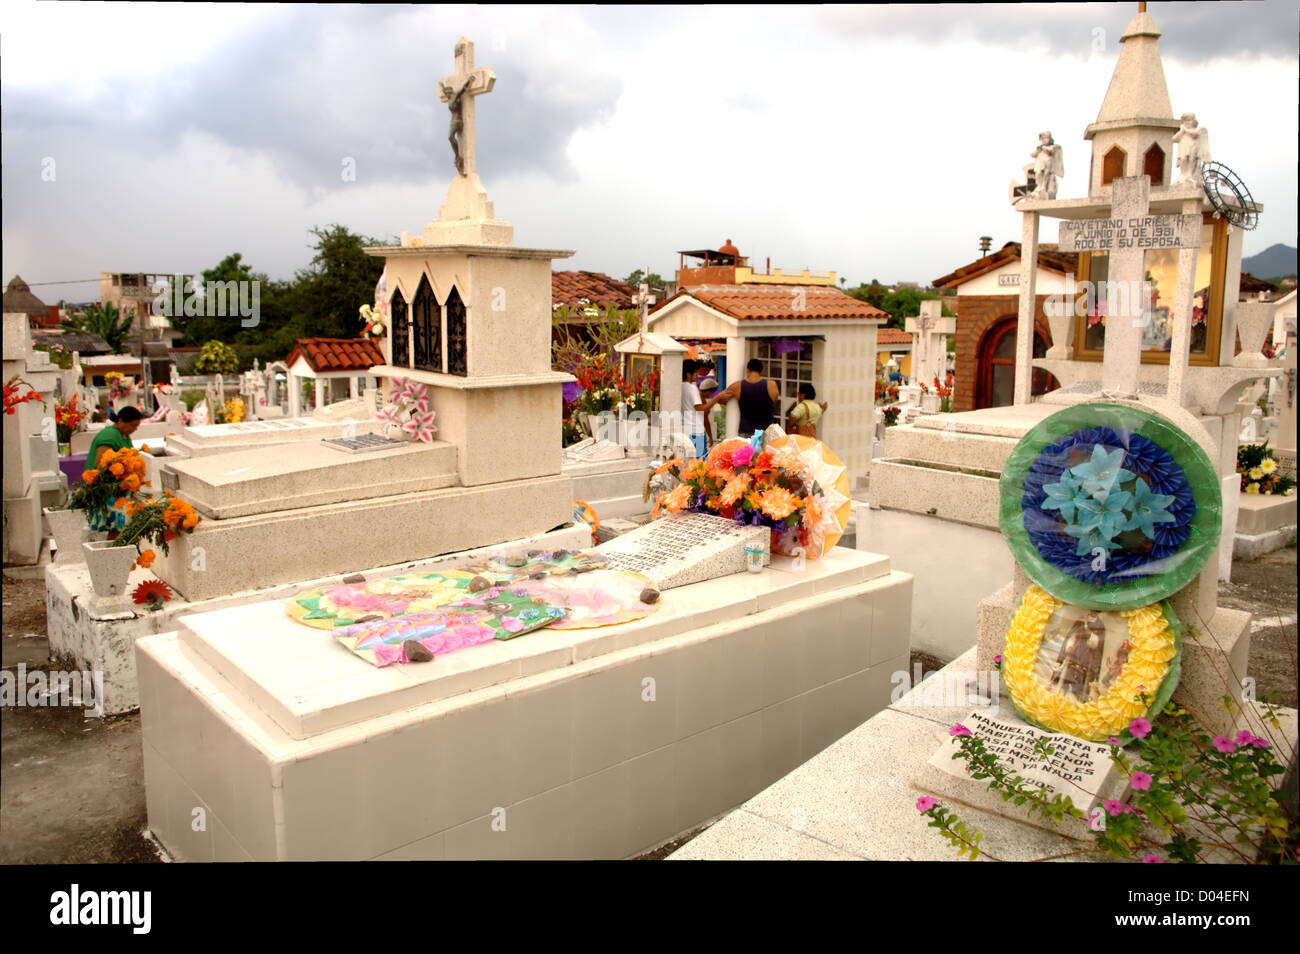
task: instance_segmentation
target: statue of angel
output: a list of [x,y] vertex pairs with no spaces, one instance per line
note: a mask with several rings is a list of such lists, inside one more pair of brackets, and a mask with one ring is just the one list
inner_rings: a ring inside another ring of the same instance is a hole
[[1057,196],[1058,179],[1064,175],[1063,150],[1061,146],[1055,143],[1051,131],[1044,131],[1039,134],[1038,144],[1031,153],[1032,162],[1023,167],[1025,178],[1024,183],[1013,181],[1010,190],[1010,200],[1014,205],[1025,198],[1040,198],[1053,199]]
[[1189,112],[1180,116],[1181,128],[1172,136],[1172,141],[1178,148],[1177,164],[1179,171],[1178,184],[1201,184],[1204,164],[1211,159],[1209,145],[1208,130],[1199,125],[1194,113]]

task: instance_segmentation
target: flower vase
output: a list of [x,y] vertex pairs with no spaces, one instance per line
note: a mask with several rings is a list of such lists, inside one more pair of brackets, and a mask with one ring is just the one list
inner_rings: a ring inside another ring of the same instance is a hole
[[70,441],[65,442],[58,442],[57,447],[58,456],[64,458],[71,456],[71,450]]
[[82,548],[94,591],[98,596],[108,598],[120,597],[124,595],[132,566],[135,562],[137,555],[136,548],[129,546],[115,546],[113,541],[83,542]]
[[87,525],[84,512],[79,510],[53,510],[46,508],[44,514],[46,523],[54,540],[56,549],[56,565],[68,565],[86,562],[82,546],[87,534]]

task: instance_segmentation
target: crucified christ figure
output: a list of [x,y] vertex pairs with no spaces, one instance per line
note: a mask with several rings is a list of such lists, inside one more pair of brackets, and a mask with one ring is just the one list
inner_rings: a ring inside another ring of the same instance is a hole
[[458,90],[446,83],[440,83],[442,93],[446,97],[451,114],[449,140],[453,150],[454,163],[459,174],[464,175],[464,161],[461,150],[461,135],[464,125],[462,101],[472,82],[472,77],[467,77]]

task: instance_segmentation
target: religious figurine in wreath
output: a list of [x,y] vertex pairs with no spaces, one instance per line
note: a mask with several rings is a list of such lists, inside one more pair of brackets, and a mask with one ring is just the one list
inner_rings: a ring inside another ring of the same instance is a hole
[[1063,150],[1059,144],[1055,144],[1051,131],[1044,131],[1039,134],[1038,144],[1031,153],[1032,162],[1023,167],[1025,183],[1012,182],[1010,199],[1013,204],[1025,198],[1042,198],[1053,199],[1057,196],[1058,179],[1064,175]]
[[1093,611],[1085,618],[1076,620],[1067,633],[1057,657],[1057,664],[1050,681],[1051,688],[1064,694],[1068,692],[1084,701],[1092,701],[1098,693],[1097,682],[1101,674],[1106,628],[1098,612]]
[[[464,160],[461,149],[461,136],[464,126],[462,102],[473,80],[473,76],[468,76],[458,90],[446,83],[440,82],[441,91],[448,104],[451,113],[449,139],[453,152],[455,166],[459,174],[464,175]],[[459,44],[456,52],[460,54]]]
[[1189,112],[1182,115],[1180,129],[1173,135],[1172,140],[1178,147],[1177,163],[1179,171],[1179,184],[1201,185],[1204,164],[1210,160],[1209,139],[1207,130],[1199,125],[1194,113]]

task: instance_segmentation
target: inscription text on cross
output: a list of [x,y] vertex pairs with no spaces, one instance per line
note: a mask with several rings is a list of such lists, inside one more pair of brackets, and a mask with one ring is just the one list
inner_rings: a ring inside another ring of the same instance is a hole
[[[1201,215],[1148,215],[1150,180],[1146,175],[1113,179],[1112,205],[1109,219],[1063,220],[1059,227],[1059,251],[1107,252],[1110,258],[1104,297],[1100,288],[1093,288],[1094,301],[1106,301],[1105,335],[1102,372],[1102,389],[1123,394],[1137,394],[1142,347],[1142,328],[1150,318],[1145,315],[1149,292],[1145,278],[1145,254],[1147,250],[1197,248],[1202,243]],[[1174,321],[1190,320],[1190,316],[1174,315]]]
[[456,73],[439,80],[439,100],[450,105],[451,115],[449,138],[453,151],[453,156],[458,173],[465,176],[475,175],[475,97],[491,91],[495,83],[495,73],[489,68],[475,68],[473,60],[473,43],[462,36],[454,47]]

